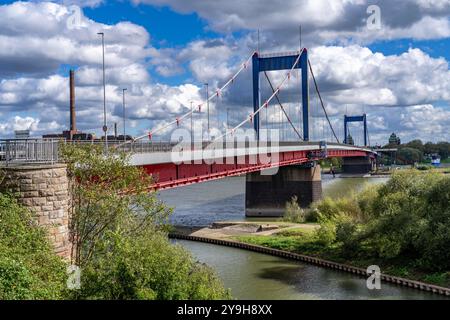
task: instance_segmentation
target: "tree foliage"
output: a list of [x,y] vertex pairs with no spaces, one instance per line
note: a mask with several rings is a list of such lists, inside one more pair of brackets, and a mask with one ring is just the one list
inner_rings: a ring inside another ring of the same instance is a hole
[[333,224],[336,236],[334,243],[339,244],[343,252],[347,255],[363,254],[369,257],[387,260],[398,259],[405,259],[427,270],[440,271],[450,269],[450,254],[448,250],[450,246],[450,177],[432,172],[424,172],[409,170],[395,173],[387,183],[377,187],[371,186],[358,196],[349,197],[345,201],[341,199],[336,200],[326,199],[316,205],[316,211],[325,230],[331,229]]
[[63,298],[65,294],[66,268],[66,263],[53,253],[53,249],[46,235],[46,230],[36,225],[30,212],[22,206],[11,196],[4,194],[0,194],[0,300],[7,299],[56,299]]
[[142,170],[128,164],[129,157],[124,153],[117,152],[105,156],[100,146],[86,145],[64,145],[62,153],[68,166],[68,174],[71,181],[71,188],[72,200],[70,218],[71,223],[70,227],[73,238],[75,251],[73,257],[74,263],[80,266],[87,264],[92,257],[99,243],[107,232],[112,231],[114,232],[120,228],[125,231],[131,223],[136,230],[128,230],[128,232],[138,232],[140,228],[145,228],[149,225],[157,224],[161,225],[167,218],[170,212],[156,197],[154,192],[150,192],[149,188],[152,183],[151,177]]
[[66,145],[63,149],[64,158],[67,162],[73,197],[71,208],[71,230],[75,245],[74,262],[82,268],[81,289],[72,293],[72,298],[83,299],[211,299],[228,298],[229,294],[215,274],[213,270],[196,262],[186,250],[170,243],[165,232],[167,219],[171,211],[163,203],[158,200],[155,193],[149,189],[152,183],[151,177],[138,167],[129,166],[129,157],[122,153],[112,153],[104,155],[102,148],[89,145],[76,146]]

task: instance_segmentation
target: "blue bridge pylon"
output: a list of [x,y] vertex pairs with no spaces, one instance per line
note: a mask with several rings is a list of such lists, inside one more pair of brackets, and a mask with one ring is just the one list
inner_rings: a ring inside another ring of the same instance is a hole
[[[308,53],[306,48],[299,53],[295,54],[282,54],[273,56],[261,55],[256,51],[252,58],[253,82],[253,103],[254,111],[257,111],[261,104],[260,89],[259,91],[260,82],[259,72],[269,71],[286,70],[291,69],[297,59],[299,54],[301,54],[299,61],[294,68],[297,69],[301,69],[302,108],[303,128],[303,137],[304,141],[309,141],[309,96],[308,73]],[[259,114],[255,114],[254,119],[254,127],[258,141],[259,139],[260,119]]]

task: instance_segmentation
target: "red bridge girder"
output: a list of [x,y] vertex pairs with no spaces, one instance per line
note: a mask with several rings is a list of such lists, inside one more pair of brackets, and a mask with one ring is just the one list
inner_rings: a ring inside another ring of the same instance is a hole
[[[156,190],[160,190],[183,186],[191,184],[223,178],[232,176],[236,176],[252,172],[278,167],[305,163],[310,161],[319,160],[318,158],[308,158],[308,154],[312,151],[292,151],[288,152],[279,152],[277,162],[267,163],[264,161],[260,161],[259,157],[253,157],[245,156],[245,163],[238,163],[238,157],[223,159],[223,164],[218,163],[208,164],[203,161],[201,164],[185,163],[179,164],[169,163],[151,164],[142,166],[146,173],[154,177],[155,183],[150,188]],[[332,149],[327,151],[327,157],[366,157],[372,155],[365,151],[351,150],[334,150]],[[243,162],[244,157],[242,155],[239,162]]]

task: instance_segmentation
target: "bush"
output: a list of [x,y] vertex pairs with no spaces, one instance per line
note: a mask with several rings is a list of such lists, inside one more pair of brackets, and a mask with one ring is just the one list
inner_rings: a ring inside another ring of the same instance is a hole
[[291,200],[291,201],[286,203],[285,213],[283,219],[284,221],[296,223],[301,223],[305,222],[306,215],[305,210],[301,209],[299,205],[297,196],[293,196]]
[[407,257],[414,260],[423,267],[432,270],[441,270],[450,268],[450,256],[448,252],[450,245],[450,211],[449,207],[450,199],[450,177],[445,176],[430,172],[421,173],[417,171],[398,172],[383,186],[379,190],[379,194],[374,203],[374,210],[378,212],[378,217],[366,226],[366,234],[367,242],[375,253],[380,257],[390,259],[400,257]]
[[13,198],[4,194],[0,194],[0,300],[5,299],[59,299],[65,297],[66,265],[63,260],[53,253],[53,249],[47,238],[46,230],[36,226],[30,213]]
[[357,202],[360,212],[360,221],[365,223],[370,221],[374,217],[378,214],[374,210],[374,202],[378,195],[378,191],[380,187],[379,185],[366,185],[362,190],[356,197],[354,197]]
[[320,244],[324,246],[328,246],[334,243],[336,239],[336,227],[334,223],[329,221],[324,221],[320,224],[320,228],[319,228],[315,231],[316,241]]
[[361,211],[353,195],[352,197],[333,199],[328,197],[319,202],[315,203],[313,206],[312,215],[316,221],[328,220],[332,221],[337,219],[342,216],[347,216],[351,217],[355,219],[360,219],[361,215]]
[[355,253],[359,247],[359,243],[357,237],[357,224],[353,221],[347,217],[342,217],[336,224],[336,241],[341,244],[341,249],[344,256],[348,256]]
[[229,298],[229,293],[224,289],[220,280],[209,267],[197,263],[187,251],[180,246],[171,244],[168,240],[166,235],[157,230],[149,231],[137,235],[127,236],[120,232],[113,233],[109,232],[105,235],[93,260],[83,270],[81,291],[77,292],[75,297],[81,299],[151,299],[168,300],[205,299],[224,299]]

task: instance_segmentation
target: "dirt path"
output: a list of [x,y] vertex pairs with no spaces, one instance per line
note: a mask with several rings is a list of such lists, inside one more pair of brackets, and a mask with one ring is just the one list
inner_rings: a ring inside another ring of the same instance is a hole
[[216,239],[227,239],[235,236],[246,235],[266,236],[275,234],[279,232],[295,229],[313,230],[318,227],[316,225],[306,224],[298,224],[283,222],[240,222],[242,221],[236,222],[229,221],[225,222],[215,222],[209,227],[191,227],[175,226],[175,232],[181,234]]

